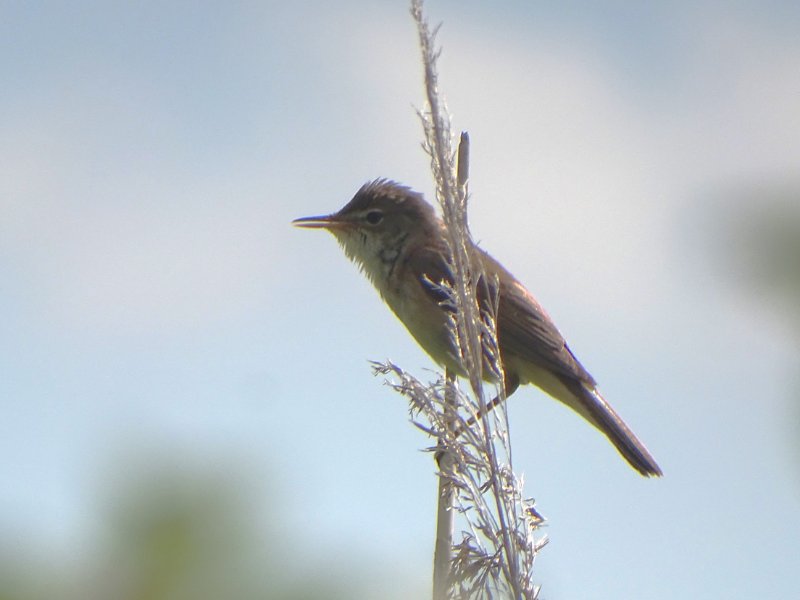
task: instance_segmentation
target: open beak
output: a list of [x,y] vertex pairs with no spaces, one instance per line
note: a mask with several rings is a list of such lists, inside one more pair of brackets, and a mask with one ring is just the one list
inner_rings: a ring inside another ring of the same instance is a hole
[[330,215],[305,217],[293,220],[292,224],[297,227],[315,229],[335,229],[349,226],[349,222],[340,218],[335,214]]

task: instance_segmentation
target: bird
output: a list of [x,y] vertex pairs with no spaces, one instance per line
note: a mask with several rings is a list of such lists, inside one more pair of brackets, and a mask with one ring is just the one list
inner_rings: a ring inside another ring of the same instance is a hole
[[[373,284],[384,301],[433,360],[453,372],[463,374],[448,322],[453,308],[441,283],[453,282],[444,223],[422,194],[392,180],[381,178],[365,183],[344,207],[332,214],[295,219],[292,224],[302,228],[327,230],[334,235],[347,257],[353,261]],[[496,316],[497,339],[504,375],[506,398],[522,385],[532,384],[573,410],[604,434],[633,468],[645,477],[661,477],[662,471],[648,450],[601,394],[593,377],[578,360],[551,318],[526,287],[486,251],[468,241],[471,263],[485,274],[484,286],[478,286],[479,298],[485,301],[490,281],[497,299]]]

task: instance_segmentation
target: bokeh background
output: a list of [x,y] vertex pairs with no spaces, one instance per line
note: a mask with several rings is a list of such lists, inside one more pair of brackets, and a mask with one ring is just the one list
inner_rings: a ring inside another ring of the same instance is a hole
[[[0,598],[425,598],[429,592],[436,481],[426,438],[408,423],[405,402],[371,376],[367,360],[388,358],[423,377],[431,364],[327,234],[291,229],[291,218],[336,210],[368,179],[393,177],[431,195],[432,186],[414,108],[424,102],[416,35],[406,2],[25,2],[8,0],[0,14]],[[667,476],[644,481],[588,425],[532,388],[516,393],[510,406],[515,465],[548,521],[549,544],[536,563],[544,598],[785,598],[794,595],[800,560],[800,241],[800,5],[796,2],[487,2],[439,0],[428,4],[432,21],[443,20],[441,80],[457,128],[471,132],[472,233],[538,295],[609,398],[657,457]]]

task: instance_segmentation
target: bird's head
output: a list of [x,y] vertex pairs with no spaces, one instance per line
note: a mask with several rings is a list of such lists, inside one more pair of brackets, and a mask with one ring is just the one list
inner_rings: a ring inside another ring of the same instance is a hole
[[305,217],[292,221],[295,226],[306,228],[319,228],[329,230],[338,240],[348,257],[358,264],[373,281],[387,275],[396,260],[410,244],[422,243],[431,236],[440,236],[440,221],[432,206],[425,201],[421,194],[395,182],[383,179],[379,179],[363,185],[351,200],[337,212],[323,216]]

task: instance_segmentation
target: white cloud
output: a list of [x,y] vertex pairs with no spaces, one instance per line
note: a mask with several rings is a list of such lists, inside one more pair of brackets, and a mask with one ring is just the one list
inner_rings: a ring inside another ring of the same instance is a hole
[[[237,173],[201,173],[176,160],[170,140],[172,123],[145,103],[117,106],[110,112],[89,89],[68,107],[33,107],[9,128],[0,161],[0,189],[3,217],[0,227],[0,255],[24,272],[31,301],[25,306],[56,325],[88,331],[127,332],[175,327],[182,328],[229,318],[239,310],[263,300],[269,292],[264,282],[271,269],[267,208],[250,201],[264,193],[236,182]],[[147,121],[165,137],[164,146],[146,150],[153,132],[136,133],[129,121]],[[123,130],[127,134],[116,142],[111,139]],[[264,183],[260,180],[249,182],[256,187]]]
[[[737,13],[710,14],[700,11],[674,22],[673,43],[669,80],[647,77],[639,81],[593,41],[565,34],[560,41],[489,30],[481,24],[455,31],[446,24],[439,38],[444,50],[440,66],[441,83],[455,117],[455,127],[469,129],[472,139],[473,229],[483,245],[510,266],[533,290],[559,302],[591,303],[597,314],[615,314],[630,318],[633,311],[658,308],[685,282],[674,270],[676,258],[684,259],[676,231],[693,201],[723,186],[754,178],[792,175],[800,161],[800,70],[800,44],[795,37],[782,37]],[[421,70],[411,74],[400,65],[419,62],[418,56],[400,56],[392,47],[405,42],[405,28],[392,33],[374,22],[363,29],[374,32],[376,55],[369,56],[369,64],[402,76],[404,96],[422,103]],[[396,139],[398,124],[393,118],[384,124],[384,139]],[[380,102],[388,106],[399,103],[396,85]],[[396,39],[390,48],[384,42],[387,37]]]

